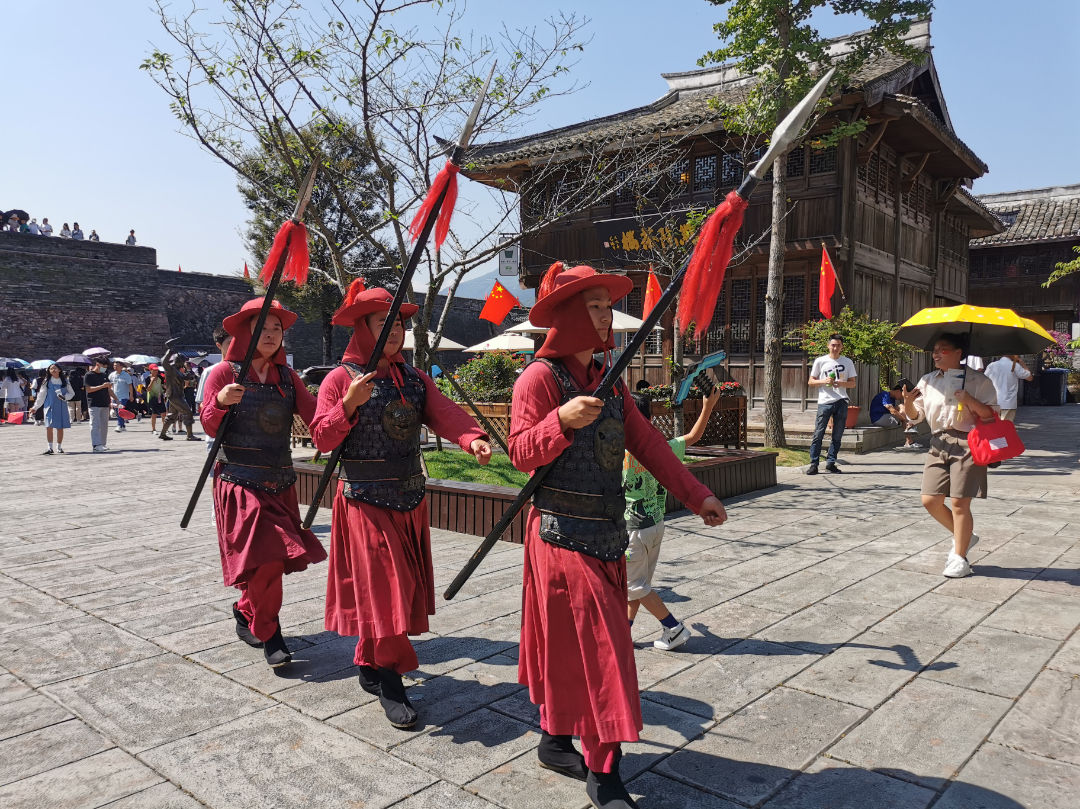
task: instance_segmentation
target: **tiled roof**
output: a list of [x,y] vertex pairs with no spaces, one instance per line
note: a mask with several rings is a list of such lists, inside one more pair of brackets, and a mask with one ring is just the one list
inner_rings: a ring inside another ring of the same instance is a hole
[[1071,240],[1080,239],[1080,185],[980,195],[976,198],[1006,223],[1006,229],[1001,233],[974,240],[969,244],[973,247],[1031,242]]
[[[722,112],[711,99],[732,105],[745,99],[755,80],[738,74],[729,65],[713,68],[663,75],[671,88],[669,92],[653,103],[637,108],[516,139],[477,145],[469,151],[467,159],[482,169],[566,151],[596,143],[629,141],[644,135],[655,135],[667,132],[685,134],[722,130]],[[862,89],[871,104],[877,103],[896,79],[921,68],[910,61],[890,54],[885,54],[867,63],[851,80],[852,87]],[[924,36],[910,43],[929,51],[929,36]]]
[[958,137],[952,129],[948,126],[919,98],[903,94],[896,94],[891,97],[908,106],[915,118],[925,125],[937,132],[943,139],[952,144],[953,148],[967,158],[975,165],[981,167],[983,175],[989,170],[988,166],[981,160],[967,144]]

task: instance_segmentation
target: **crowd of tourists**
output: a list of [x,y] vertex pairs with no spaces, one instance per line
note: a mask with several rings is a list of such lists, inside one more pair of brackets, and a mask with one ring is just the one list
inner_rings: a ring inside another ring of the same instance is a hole
[[[13,210],[3,214],[0,224],[0,231],[28,234],[38,236],[50,237],[54,235],[54,228],[46,216],[39,224],[36,217],[30,217],[22,210]],[[90,228],[89,235],[85,233],[79,222],[75,221],[73,228],[65,221],[60,230],[55,233],[57,237],[75,240],[102,241],[96,229]],[[136,242],[135,232],[132,228],[123,243],[129,246],[134,246]]]
[[[203,369],[182,355],[174,354],[168,370],[162,362],[136,366],[122,359],[111,359],[106,355],[91,355],[89,368],[64,366],[55,362],[38,371],[12,367],[0,370],[0,408],[6,425],[36,425],[46,427],[46,455],[65,454],[64,435],[73,423],[86,422],[90,424],[91,449],[95,452],[108,452],[108,424],[115,423],[115,432],[126,432],[128,421],[149,419],[152,433],[162,440],[172,440],[172,436],[186,426],[188,440],[202,440],[192,434],[193,417],[198,411]],[[169,419],[171,412],[179,415]]]

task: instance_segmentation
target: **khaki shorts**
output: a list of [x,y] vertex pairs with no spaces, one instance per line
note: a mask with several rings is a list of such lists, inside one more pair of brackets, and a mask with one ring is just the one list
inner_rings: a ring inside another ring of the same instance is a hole
[[664,532],[664,524],[660,524],[649,527],[629,530],[629,542],[626,553],[626,567],[628,600],[638,600],[648,595],[652,590],[651,583],[658,560],[660,547]]
[[921,495],[944,495],[955,498],[985,498],[987,490],[987,467],[974,464],[964,432],[950,430],[932,435],[923,472]]
[[1000,412],[1000,418],[1005,421],[1015,422],[1016,408],[1010,409],[1002,409]]

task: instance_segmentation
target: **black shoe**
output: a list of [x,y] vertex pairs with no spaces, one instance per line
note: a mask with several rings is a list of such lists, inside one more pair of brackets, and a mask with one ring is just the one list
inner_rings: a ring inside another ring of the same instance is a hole
[[832,463],[826,465],[826,470],[830,473],[839,474],[843,472],[836,464]]
[[54,453],[53,449],[51,448],[48,449],[41,454],[43,455],[53,455]]
[[611,773],[599,773],[589,770],[586,781],[586,792],[595,807],[599,809],[639,809],[638,805],[629,794],[623,783],[616,765]]
[[588,771],[582,754],[574,746],[570,735],[551,735],[544,731],[537,751],[540,766],[575,779],[583,781],[587,779]]
[[235,601],[232,606],[232,611],[236,624],[236,633],[238,637],[250,646],[257,648],[262,648],[264,644],[251,632],[248,620],[238,609],[238,605]]
[[191,435],[187,436],[186,440],[191,441],[201,441],[203,440],[199,437]]
[[401,675],[391,669],[381,668],[378,671],[380,682],[379,700],[387,718],[393,726],[402,729],[412,728],[416,724],[417,718],[417,713],[407,698],[406,691],[402,681]]
[[818,475],[818,464],[810,464],[807,469],[806,472],[807,475]]
[[988,464],[987,463],[988,468],[997,468],[1001,466],[1001,462],[999,461],[995,461]]
[[378,669],[370,666],[359,666],[359,683],[363,690],[370,694],[377,696],[381,696],[380,684],[381,682]]
[[291,654],[285,643],[279,623],[278,625],[275,634],[269,639],[263,643],[264,656],[267,662],[273,669],[291,663]]
[[164,433],[158,435],[158,439],[169,441],[173,440],[172,437]]

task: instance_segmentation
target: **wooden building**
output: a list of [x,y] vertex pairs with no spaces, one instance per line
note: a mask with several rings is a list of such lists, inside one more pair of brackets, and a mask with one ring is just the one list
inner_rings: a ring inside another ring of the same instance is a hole
[[[925,54],[917,62],[886,55],[868,64],[844,91],[833,96],[831,109],[812,135],[832,129],[836,123],[867,119],[867,130],[830,148],[798,147],[789,154],[786,167],[789,210],[782,313],[786,331],[818,316],[817,301],[821,246],[826,243],[850,305],[875,317],[901,322],[921,307],[965,301],[968,287],[968,241],[998,232],[1001,223],[965,189],[988,168],[953,131],[930,49],[929,20],[914,25],[908,40]],[[522,187],[530,174],[559,160],[574,161],[595,142],[636,143],[680,138],[680,154],[669,164],[673,190],[651,226],[640,214],[642,200],[621,192],[522,241],[522,286],[534,287],[554,258],[630,274],[636,282],[626,310],[640,317],[645,273],[652,257],[648,248],[665,232],[678,234],[678,212],[714,205],[741,181],[747,163],[752,166],[761,149],[725,133],[720,110],[712,99],[739,101],[751,80],[727,66],[664,75],[670,91],[652,104],[535,135],[476,147],[469,154],[471,178],[503,187]],[[722,349],[727,351],[726,372],[745,387],[753,404],[764,398],[763,333],[768,251],[767,235],[740,263],[730,266],[714,321],[703,340],[685,342],[685,358]],[[806,388],[809,358],[789,341],[783,360],[783,396],[786,407],[813,407],[817,396]],[[670,328],[631,369],[631,383],[644,376],[655,384],[669,381],[666,358],[672,356],[673,336]],[[771,183],[762,183],[752,198],[740,236],[741,240],[765,233],[770,221]],[[860,369],[856,403],[866,404],[876,388],[876,369]],[[521,201],[522,220],[527,222],[534,202],[526,192]],[[905,373],[923,372],[926,360],[920,355]],[[851,47],[847,38],[832,42],[835,54]]]
[[996,214],[1006,226],[1003,232],[976,239],[970,243],[971,273],[969,299],[974,304],[1011,308],[1047,328],[1071,334],[1072,324],[1080,322],[1080,274],[1067,277],[1047,288],[1042,287],[1056,264],[1077,258],[1073,248],[1080,245],[1080,185],[981,195],[978,200]]

